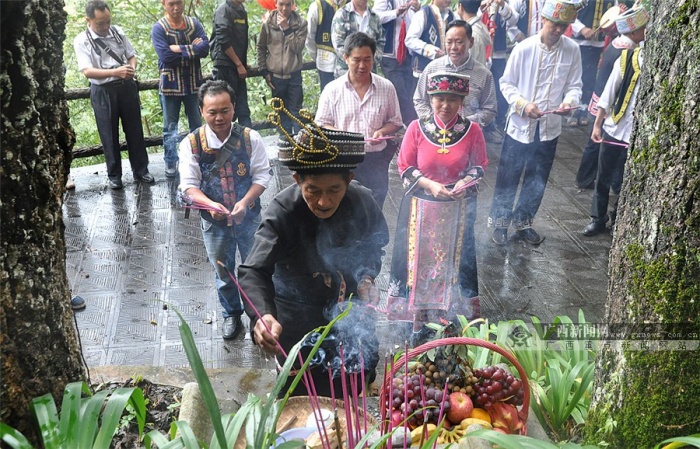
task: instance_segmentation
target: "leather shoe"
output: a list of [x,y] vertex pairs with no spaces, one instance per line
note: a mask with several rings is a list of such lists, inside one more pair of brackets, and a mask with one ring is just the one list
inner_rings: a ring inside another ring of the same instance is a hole
[[80,296],[75,296],[71,298],[71,306],[72,310],[77,311],[82,310],[86,308],[86,303],[84,299]]
[[177,176],[178,172],[177,162],[173,162],[171,163],[167,163],[166,166],[165,172],[165,176],[169,178],[173,178]]
[[154,178],[149,172],[146,173],[142,175],[135,175],[135,179],[141,182],[150,184],[155,183],[155,179]]
[[492,236],[492,241],[496,244],[500,246],[503,246],[507,244],[508,238],[507,232],[507,228],[496,228],[493,233]]
[[123,188],[123,185],[121,179],[117,179],[115,180],[109,180],[108,184],[110,189],[114,190],[118,190]]
[[222,330],[222,335],[223,339],[232,339],[236,338],[243,328],[242,320],[240,316],[225,317]]
[[534,229],[530,228],[527,228],[516,231],[519,238],[532,245],[538,245],[544,241],[545,237],[540,236]]
[[582,234],[585,236],[594,236],[601,233],[605,231],[606,228],[605,221],[596,219],[594,219],[583,229]]

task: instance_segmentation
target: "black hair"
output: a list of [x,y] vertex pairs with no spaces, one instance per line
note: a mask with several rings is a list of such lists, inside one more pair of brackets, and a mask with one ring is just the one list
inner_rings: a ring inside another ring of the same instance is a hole
[[365,47],[369,47],[374,55],[376,54],[376,41],[371,37],[365,33],[357,31],[351,34],[345,39],[344,44],[344,54],[349,57],[352,51],[357,48]]
[[222,80],[208,80],[199,88],[198,95],[198,103],[200,108],[203,108],[204,97],[208,95],[213,96],[226,92],[230,96],[231,103],[235,105],[235,99],[236,95],[233,89],[229,85],[226,81]]
[[91,19],[95,19],[95,10],[103,11],[110,10],[109,6],[105,1],[101,0],[91,0],[87,2],[85,9],[86,16]]
[[472,39],[472,28],[470,24],[465,21],[460,19],[457,19],[452,21],[447,25],[445,33],[446,32],[450,30],[450,29],[455,27],[459,27],[464,29],[468,38]]
[[334,174],[341,175],[344,180],[348,183],[351,181],[351,169],[347,168],[340,168],[335,167],[331,168],[314,168],[297,170],[295,171],[299,178],[302,182],[309,177],[312,177],[322,175],[332,175]]
[[481,0],[459,0],[459,3],[462,7],[467,13],[476,15],[479,9],[481,4]]

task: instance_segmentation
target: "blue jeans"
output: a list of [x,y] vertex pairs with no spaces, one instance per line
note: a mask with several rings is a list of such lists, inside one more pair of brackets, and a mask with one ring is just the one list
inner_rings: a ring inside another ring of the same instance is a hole
[[[223,317],[241,316],[244,311],[238,288],[230,276],[228,272],[236,276],[236,249],[240,252],[241,260],[245,260],[251,249],[254,239],[254,234],[260,222],[260,214],[253,220],[247,220],[241,225],[229,226],[214,224],[201,218],[202,234],[209,260],[215,269],[217,293],[223,309]],[[227,268],[219,266],[217,261],[223,261]]]
[[[272,91],[273,95],[281,99],[284,103],[286,109],[295,117],[299,117],[299,111],[302,107],[303,99],[303,91],[301,70],[291,74],[291,78],[287,79],[278,78],[272,75],[272,83],[274,87]],[[288,117],[286,114],[281,114],[281,125],[291,136],[299,129],[299,125]]]
[[201,115],[198,104],[197,94],[184,95],[186,96],[172,96],[160,95],[160,99],[163,112],[163,136],[164,160],[168,165],[176,163],[178,159],[177,147],[180,142],[178,128],[181,105],[184,104],[185,112],[188,122],[190,133],[201,126]]
[[[536,133],[534,142],[527,144],[519,142],[508,135],[504,138],[497,174],[491,211],[488,224],[497,228],[507,228],[512,221],[516,229],[520,230],[530,226],[538,210],[542,200],[555,155],[558,138],[548,141],[539,141],[539,128]],[[513,207],[521,176],[522,184],[518,198],[517,204]]]
[[403,65],[399,66],[396,59],[383,56],[381,65],[384,76],[394,85],[399,102],[403,123],[407,126],[417,118],[413,102],[413,94],[415,90],[415,85],[417,80],[413,75],[412,67],[409,61],[404,61]]

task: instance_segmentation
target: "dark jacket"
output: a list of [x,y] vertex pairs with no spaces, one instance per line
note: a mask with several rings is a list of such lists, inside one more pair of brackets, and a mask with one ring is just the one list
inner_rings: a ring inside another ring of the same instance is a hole
[[225,54],[225,50],[232,47],[238,57],[244,65],[247,65],[248,37],[248,19],[246,10],[242,5],[236,4],[228,0],[217,7],[214,13],[214,22],[212,35],[210,40],[211,52],[211,58],[215,66],[222,66],[235,67],[234,62]]

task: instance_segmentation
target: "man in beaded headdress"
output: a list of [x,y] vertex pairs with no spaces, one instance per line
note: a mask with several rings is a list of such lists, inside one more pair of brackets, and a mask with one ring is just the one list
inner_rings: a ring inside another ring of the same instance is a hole
[[[222,332],[223,339],[234,339],[243,328],[241,317],[244,311],[237,286],[228,274],[235,271],[237,249],[244,261],[252,245],[254,233],[259,223],[261,206],[259,198],[268,185],[272,174],[266,151],[260,135],[252,129],[233,123],[235,91],[224,80],[210,81],[200,87],[198,101],[205,125],[198,128],[181,141],[179,153],[181,176],[180,190],[193,205],[201,209],[202,234],[209,259],[215,269],[217,293],[223,309],[224,322]],[[219,261],[226,266],[219,265]]]
[[[492,238],[497,245],[505,245],[508,241],[508,228],[512,223],[519,238],[532,245],[539,245],[544,239],[531,226],[541,203],[552,166],[561,129],[562,115],[570,115],[570,110],[577,107],[581,96],[581,55],[577,44],[563,34],[576,17],[580,4],[565,0],[546,0],[542,13],[542,28],[539,33],[524,40],[515,47],[508,61],[500,83],[501,90],[510,107],[507,115],[506,135],[502,147],[490,216],[488,220],[489,227],[495,227]],[[517,203],[514,201],[523,177]]]
[[[378,292],[374,282],[381,269],[383,248],[389,241],[388,227],[381,210],[373,199],[370,191],[353,180],[353,170],[364,157],[364,139],[362,135],[321,129],[315,123],[305,124],[299,123],[303,129],[296,137],[280,143],[279,162],[293,170],[294,183],[274,197],[265,211],[250,254],[239,268],[240,283],[256,310],[246,303],[246,311],[251,320],[252,340],[266,351],[280,355],[276,341],[287,351],[313,329],[329,322],[332,307],[354,295],[362,301],[378,302]],[[327,397],[330,393],[328,374],[312,369],[317,393]],[[356,330],[366,342],[374,338],[373,325]],[[280,123],[279,112],[284,109],[275,102],[276,111],[271,118],[272,123]],[[293,394],[305,394],[304,388],[301,384]],[[310,115],[302,110],[301,115],[309,119]],[[364,360],[371,360],[368,353]]]

